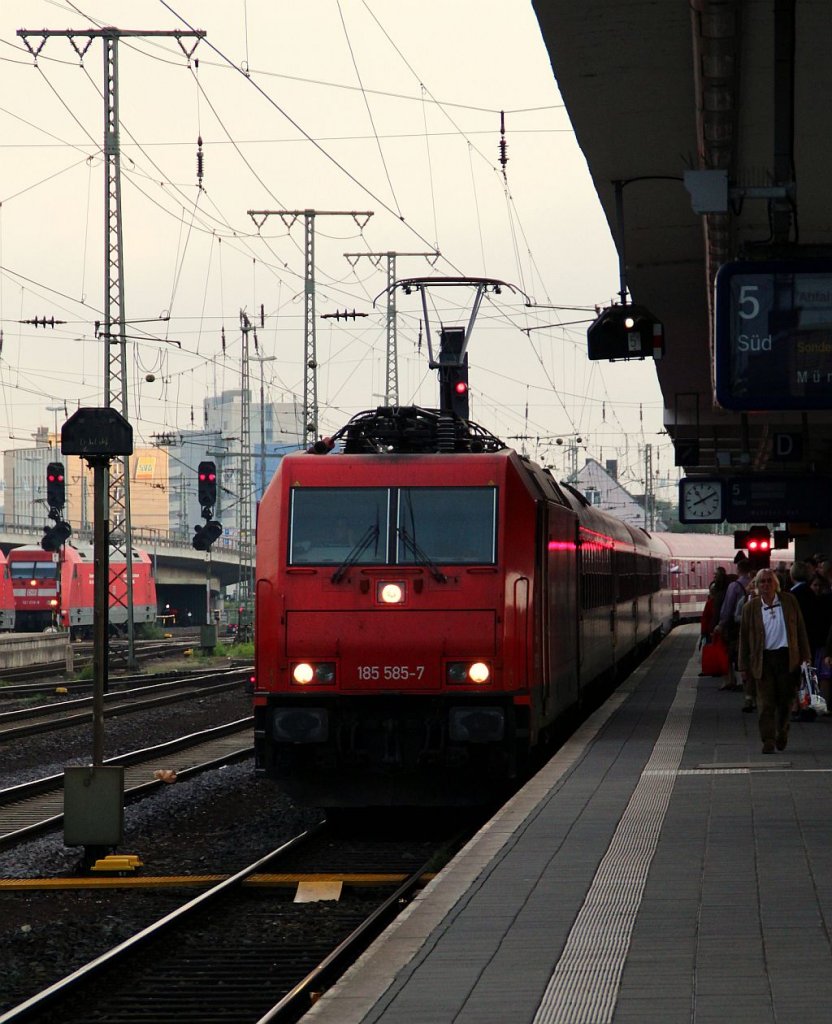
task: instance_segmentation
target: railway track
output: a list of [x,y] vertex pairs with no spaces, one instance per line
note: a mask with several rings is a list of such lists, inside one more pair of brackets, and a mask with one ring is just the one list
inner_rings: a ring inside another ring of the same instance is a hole
[[[134,650],[135,660],[139,663],[167,657],[174,657],[195,646],[195,641],[183,639],[169,640],[161,641],[137,641]],[[31,665],[16,669],[5,669],[2,674],[3,681],[11,683],[46,677],[54,679],[66,676],[66,663],[62,660]],[[92,643],[79,643],[72,645],[74,671],[80,672],[93,663]],[[108,660],[111,669],[116,669],[127,664],[127,646],[118,642],[114,642],[109,645]],[[14,689],[11,685],[0,689],[0,694],[4,694]]]
[[[41,676],[37,682],[4,683],[0,688],[0,702],[33,698],[41,696],[47,698],[55,695],[84,694],[91,692],[93,688],[93,679],[58,680],[53,676]],[[113,691],[150,686],[163,682],[192,679],[203,677],[207,674],[205,667],[188,669],[177,668],[150,674],[143,672],[132,674],[111,675],[108,680],[109,691]],[[251,673],[253,665],[250,659],[228,659],[223,663],[229,668]],[[216,672],[225,671],[218,668]]]
[[[180,778],[252,755],[252,719],[248,717],[224,725],[189,734],[165,743],[113,757],[103,763],[125,766],[125,801],[136,799],[165,784],[153,775],[157,769],[173,770]],[[63,819],[63,773],[0,790],[0,851],[60,825]]]
[[[249,676],[245,670],[233,669],[220,672],[213,672],[198,676],[180,677],[169,681],[104,695],[104,718],[134,713],[215,693],[225,692],[241,686]],[[0,713],[0,743],[30,735],[77,726],[93,720],[93,697],[89,696],[36,707],[27,707]]]
[[[338,871],[345,849],[333,843],[323,822],[206,891],[105,954],[0,1017],[2,1024],[35,1020],[44,1023],[78,1024],[155,1021],[250,1024],[263,1020],[279,1022],[296,1021],[321,991],[332,984],[401,910],[434,868],[457,848],[461,836],[416,844],[424,857],[413,867],[413,839],[394,844],[369,840],[357,849],[355,840],[349,841],[350,864],[362,863],[362,873]],[[337,902],[295,902],[298,865],[319,865],[315,878],[346,879]],[[287,873],[296,875],[286,887]]]

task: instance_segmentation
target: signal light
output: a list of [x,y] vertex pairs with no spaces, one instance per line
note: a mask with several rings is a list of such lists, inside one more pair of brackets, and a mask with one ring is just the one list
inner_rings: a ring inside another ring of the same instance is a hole
[[745,549],[755,571],[769,567],[772,547],[771,531],[765,526],[753,526],[747,531],[735,531],[734,538],[735,547],[739,549]]
[[439,369],[440,381],[440,403],[442,411],[450,411],[461,419],[467,420],[469,416],[469,395],[467,353],[461,365],[440,365]]
[[47,504],[50,510],[54,509],[59,510],[63,508],[65,504],[65,472],[63,464],[55,462],[47,465],[47,481],[46,492]]
[[198,470],[198,498],[200,506],[203,510],[212,509],[216,505],[217,491],[217,479],[216,464],[212,461],[204,461],[199,463]]
[[192,539],[192,546],[197,550],[207,551],[216,540],[222,535],[223,529],[222,524],[215,520],[209,520],[203,525],[196,525],[194,528],[194,536]]
[[59,520],[54,526],[47,528],[41,541],[41,546],[43,550],[50,552],[57,552],[70,536],[72,531],[69,523]]
[[602,309],[587,331],[588,359],[593,360],[619,360],[651,357],[659,361],[664,353],[664,335],[663,324],[647,309],[641,305],[628,304],[611,306]]

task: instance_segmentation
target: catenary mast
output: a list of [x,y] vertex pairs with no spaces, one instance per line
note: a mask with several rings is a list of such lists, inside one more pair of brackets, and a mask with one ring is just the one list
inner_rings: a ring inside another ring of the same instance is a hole
[[[123,256],[123,237],[121,204],[118,81],[118,44],[121,39],[135,37],[168,37],[176,40],[188,60],[206,32],[170,30],[123,30],[112,26],[92,29],[42,30],[21,29],[17,32],[36,61],[49,36],[66,37],[81,61],[95,38],[103,41],[104,73],[105,258],[105,320],[95,327],[104,347],[104,405],[115,409],[128,421],[128,405]],[[114,562],[124,561],[124,569],[115,569],[109,583],[109,598],[127,606],[128,664],[135,667],[132,568],[132,535],[130,515],[129,456],[113,460],[104,476],[108,499],[104,514],[110,518],[109,540]],[[124,599],[117,595],[115,584],[124,573]],[[193,41],[189,49],[184,40]],[[41,40],[37,46],[30,40]]]

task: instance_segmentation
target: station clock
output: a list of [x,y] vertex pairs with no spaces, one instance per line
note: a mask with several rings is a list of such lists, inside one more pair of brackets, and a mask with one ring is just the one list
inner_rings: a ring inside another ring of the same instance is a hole
[[722,480],[711,478],[682,478],[679,484],[679,518],[682,523],[718,523],[724,521],[724,485]]

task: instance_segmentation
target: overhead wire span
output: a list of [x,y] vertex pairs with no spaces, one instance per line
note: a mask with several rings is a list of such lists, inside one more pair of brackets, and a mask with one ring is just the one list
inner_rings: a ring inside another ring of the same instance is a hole
[[[275,78],[293,82],[349,91],[363,91],[371,95],[417,103],[422,101],[420,96],[380,89],[366,88],[348,83],[289,74],[264,68],[252,68],[249,63],[247,68],[248,74],[266,78]],[[501,112],[499,108],[489,107],[431,98],[431,102],[441,106],[480,113],[496,114]],[[566,110],[565,103],[540,105],[533,107],[505,108],[505,113],[511,114],[535,113],[552,110]],[[178,55],[169,58],[145,51],[142,46],[132,42],[130,47],[154,60],[170,65],[178,65],[182,62]],[[224,59],[217,62],[205,59],[201,62],[208,67],[235,69]],[[153,40],[143,40],[143,45],[160,50],[164,53],[168,52],[164,44]],[[23,53],[27,51],[5,40],[0,40],[0,43],[4,43]],[[70,62],[57,60],[56,63],[70,64]],[[32,63],[29,59],[15,63]],[[0,57],[0,61],[9,59]],[[94,22],[100,27],[102,23]]]
[[7,204],[25,194],[55,179],[80,166],[88,159],[84,157],[49,175],[25,187],[10,195],[0,198],[0,204]]
[[349,35],[340,0],[338,0],[337,6],[347,45],[365,105],[386,177],[393,201],[395,203],[399,218],[403,219],[402,211],[395,192],[376,127],[372,111],[367,94],[365,90],[356,58]]
[[[242,75],[260,95],[292,125],[299,133],[356,186],[398,220],[426,245],[430,244],[414,226],[403,216],[397,213],[392,207],[331,154],[311,135],[257,82],[248,75],[229,57],[206,37],[202,42],[217,54],[232,68]],[[162,5],[191,31],[195,31],[190,23],[165,0],[158,0]]]
[[467,151],[469,160],[469,166],[471,178],[472,193],[475,207],[482,264],[482,270],[483,276],[488,276],[487,271],[487,263],[485,251],[478,195],[474,171],[471,146],[469,142]]

